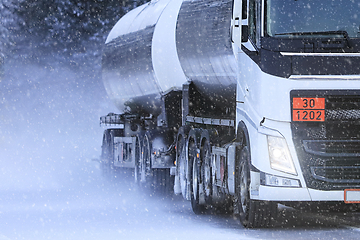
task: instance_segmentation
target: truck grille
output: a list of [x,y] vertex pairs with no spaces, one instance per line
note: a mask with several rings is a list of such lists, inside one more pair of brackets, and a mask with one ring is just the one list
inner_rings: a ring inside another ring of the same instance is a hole
[[336,140],[338,141],[330,140],[303,140],[304,149],[307,153],[319,156],[332,157],[359,157],[360,155],[360,141],[358,140]]
[[324,190],[342,190],[346,188],[356,188],[360,187],[360,91],[291,91],[291,97],[300,97],[304,96],[309,97],[325,97],[325,122],[292,122],[292,133],[294,142],[304,177],[309,188]]
[[331,121],[338,120],[342,121],[347,120],[356,120],[360,119],[360,110],[355,109],[347,110],[339,109],[335,109],[337,110],[326,110],[326,116],[327,120]]
[[311,172],[314,178],[322,181],[336,183],[360,183],[360,167],[358,166],[322,166],[320,167],[311,167]]

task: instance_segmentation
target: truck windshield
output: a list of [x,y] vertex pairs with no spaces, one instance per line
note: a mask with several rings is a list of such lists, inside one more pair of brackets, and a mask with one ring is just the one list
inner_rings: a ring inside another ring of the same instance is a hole
[[356,38],[360,37],[360,0],[267,0],[266,11],[266,30],[268,35],[272,37],[285,38],[285,37],[292,38],[316,35],[316,37],[329,36],[329,33],[334,33],[335,35],[344,34],[348,35],[349,38]]

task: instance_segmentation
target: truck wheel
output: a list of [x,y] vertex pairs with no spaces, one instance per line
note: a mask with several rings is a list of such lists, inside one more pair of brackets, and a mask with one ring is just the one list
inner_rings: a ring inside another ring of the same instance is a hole
[[277,211],[277,203],[269,201],[264,201],[254,200],[250,199],[250,177],[249,158],[250,154],[247,146],[244,146],[240,153],[239,160],[237,163],[236,186],[236,194],[239,211],[240,215],[240,221],[245,227],[250,228],[257,228],[268,227],[272,225],[276,221]]
[[178,142],[177,155],[178,153],[178,163],[176,163],[180,166],[178,167],[179,175],[179,179],[181,191],[183,197],[186,198],[187,183],[186,172],[187,167],[185,155],[186,154],[185,147],[185,140],[181,135],[181,137]]
[[142,154],[140,168],[139,170],[140,174],[140,187],[145,188],[149,189],[153,187],[153,172],[151,168],[151,143],[150,138],[148,134],[145,134],[143,141],[142,148]]
[[105,130],[103,136],[102,150],[100,166],[101,171],[103,176],[106,177],[112,177],[114,160],[113,144],[113,140],[111,132],[111,130]]
[[189,144],[189,161],[191,165],[190,176],[190,185],[191,205],[194,213],[196,214],[200,214],[204,213],[205,209],[205,206],[199,203],[199,201],[200,183],[199,185],[200,180],[199,167],[200,169],[199,162],[199,158],[195,155],[197,155],[197,153],[195,145],[193,141],[192,140]]
[[134,178],[135,184],[139,184],[140,182],[140,175],[141,157],[141,141],[139,136],[136,137],[135,150],[135,161]]
[[211,157],[211,147],[208,139],[206,139],[203,144],[201,151],[201,160],[202,164],[201,169],[201,175],[203,182],[203,191],[205,195],[205,201],[208,205],[212,203],[212,192],[213,188],[212,183],[212,178]]

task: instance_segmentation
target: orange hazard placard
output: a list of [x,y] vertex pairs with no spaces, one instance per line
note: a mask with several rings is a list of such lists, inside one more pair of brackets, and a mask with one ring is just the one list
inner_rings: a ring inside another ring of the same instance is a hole
[[313,98],[303,97],[299,97],[297,98],[293,98],[293,109],[325,109],[325,98]]
[[314,97],[316,98],[308,97],[295,97],[294,99],[293,97],[292,108],[293,108],[292,113],[292,120],[295,121],[316,121],[320,122],[325,121],[325,98],[320,98]]
[[344,202],[347,203],[360,203],[360,189],[345,189],[344,192]]
[[325,110],[293,110],[293,121],[325,121]]

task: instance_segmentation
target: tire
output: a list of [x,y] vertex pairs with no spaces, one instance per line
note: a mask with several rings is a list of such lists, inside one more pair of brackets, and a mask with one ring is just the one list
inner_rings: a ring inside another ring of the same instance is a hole
[[205,140],[202,145],[200,157],[201,155],[201,165],[200,172],[203,183],[203,190],[206,204],[211,204],[212,202],[213,185],[212,184],[213,179],[212,178],[211,154],[211,148],[210,144],[209,139],[205,139]]
[[277,202],[254,200],[250,199],[250,173],[249,160],[250,154],[248,146],[244,146],[240,152],[239,160],[237,161],[236,172],[236,191],[237,205],[239,209],[240,221],[244,227],[251,228],[261,228],[268,227],[272,226],[275,222],[277,217]]
[[188,195],[189,190],[188,183],[188,166],[187,159],[186,142],[189,132],[191,128],[188,126],[183,126],[179,128],[179,129],[177,137],[176,154],[176,189],[174,189],[176,194],[177,194],[181,193],[184,199],[190,200],[189,193]]
[[135,150],[135,160],[134,177],[134,181],[136,185],[139,185],[140,183],[141,173],[140,175],[141,158],[141,144],[142,142],[139,136],[136,137]]
[[178,172],[180,187],[182,196],[185,198],[186,198],[187,186],[187,170],[186,172],[187,168],[185,153],[186,155],[185,146],[185,139],[181,136],[179,140],[178,139],[177,156],[177,162],[178,168],[179,174]]
[[195,214],[203,214],[205,211],[205,206],[199,203],[200,195],[199,196],[200,189],[200,172],[199,170],[200,166],[200,162],[198,157],[197,156],[197,150],[194,142],[190,140],[189,145],[189,151],[188,149],[189,155],[189,162],[191,167],[190,174],[190,187],[191,203],[192,209]]
[[113,174],[114,165],[114,151],[112,145],[113,147],[113,134],[111,134],[111,130],[107,129],[106,131],[105,129],[103,136],[102,151],[100,164],[100,168],[103,176],[107,178],[111,178]]
[[139,171],[140,175],[140,187],[144,189],[149,189],[147,190],[153,189],[154,186],[153,181],[153,172],[151,166],[151,149],[152,149],[150,137],[149,133],[146,133],[142,142],[142,154],[141,158]]

